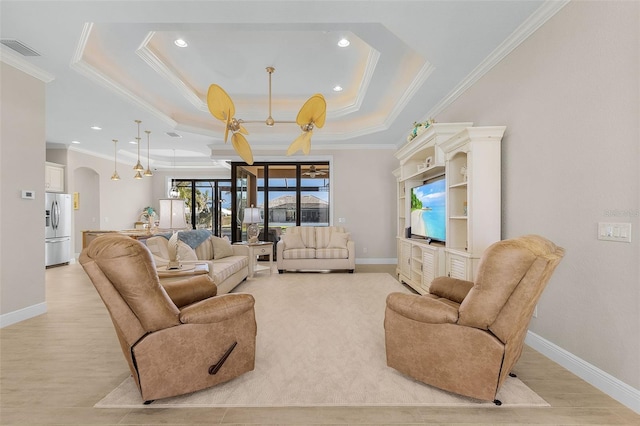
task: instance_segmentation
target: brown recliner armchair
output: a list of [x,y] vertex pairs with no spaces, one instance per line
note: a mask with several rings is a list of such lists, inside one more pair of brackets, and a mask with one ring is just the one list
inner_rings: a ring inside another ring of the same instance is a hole
[[550,277],[564,254],[564,250],[543,237],[529,235],[495,243],[484,252],[479,264],[475,283],[446,277],[435,278],[430,287],[430,294],[422,296],[411,294],[393,293],[388,296],[384,322],[386,345],[387,365],[402,373],[430,385],[458,394],[482,400],[494,401],[498,405],[502,404],[495,396],[520,356],[531,317],[540,296]]
[[97,237],[81,254],[79,260],[98,292],[109,312],[125,358],[143,399],[147,403],[157,399],[189,393],[225,382],[254,369],[256,332],[253,295],[247,294],[227,294],[216,297],[216,287],[208,275],[202,275],[161,286],[150,251],[141,243],[124,235],[111,234]]

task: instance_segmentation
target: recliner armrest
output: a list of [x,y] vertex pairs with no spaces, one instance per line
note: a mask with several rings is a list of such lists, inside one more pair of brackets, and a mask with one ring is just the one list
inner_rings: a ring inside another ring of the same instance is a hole
[[232,318],[254,309],[255,300],[251,294],[241,293],[236,293],[232,294],[227,294],[210,298],[186,307],[180,311],[180,321],[184,324],[207,324],[219,322]]
[[200,276],[190,277],[183,280],[167,283],[160,283],[168,295],[177,307],[181,308],[187,305],[215,296],[217,293],[217,288],[210,276],[206,275],[198,275]]
[[434,279],[429,286],[429,293],[452,301],[461,304],[464,299],[474,285],[474,282],[442,276]]
[[387,308],[392,310],[405,317],[419,322],[435,324],[456,324],[458,319],[458,310],[454,307],[447,304],[436,299],[412,294],[398,293],[392,293],[387,296],[386,304]]

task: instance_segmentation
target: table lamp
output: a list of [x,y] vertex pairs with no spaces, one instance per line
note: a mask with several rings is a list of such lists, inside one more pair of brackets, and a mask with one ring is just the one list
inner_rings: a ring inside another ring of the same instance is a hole
[[167,266],[167,270],[181,269],[180,259],[178,257],[178,236],[179,230],[186,228],[187,224],[185,218],[185,200],[175,198],[173,199],[159,199],[160,215],[159,228],[173,230],[173,234],[169,240],[168,246],[169,262]]
[[243,223],[248,225],[246,230],[247,234],[247,239],[249,243],[254,243],[258,241],[259,229],[258,225],[262,220],[260,216],[260,209],[256,208],[252,206],[249,208],[245,208],[244,213]]

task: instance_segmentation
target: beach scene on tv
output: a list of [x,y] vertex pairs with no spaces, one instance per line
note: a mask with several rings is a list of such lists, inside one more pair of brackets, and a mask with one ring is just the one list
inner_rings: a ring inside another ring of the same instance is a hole
[[446,212],[445,201],[445,179],[439,179],[411,189],[411,231],[412,235],[418,236],[444,242],[446,238],[446,233],[445,216]]

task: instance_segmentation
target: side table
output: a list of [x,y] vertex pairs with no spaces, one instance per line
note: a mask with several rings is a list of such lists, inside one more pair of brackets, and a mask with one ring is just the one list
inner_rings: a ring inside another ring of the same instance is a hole
[[[243,242],[234,244],[247,246],[249,251],[249,277],[252,279],[257,272],[268,270],[271,276],[273,265],[273,242],[262,242],[252,243]],[[257,261],[257,256],[262,256],[266,254],[269,258],[269,266],[259,265]]]

